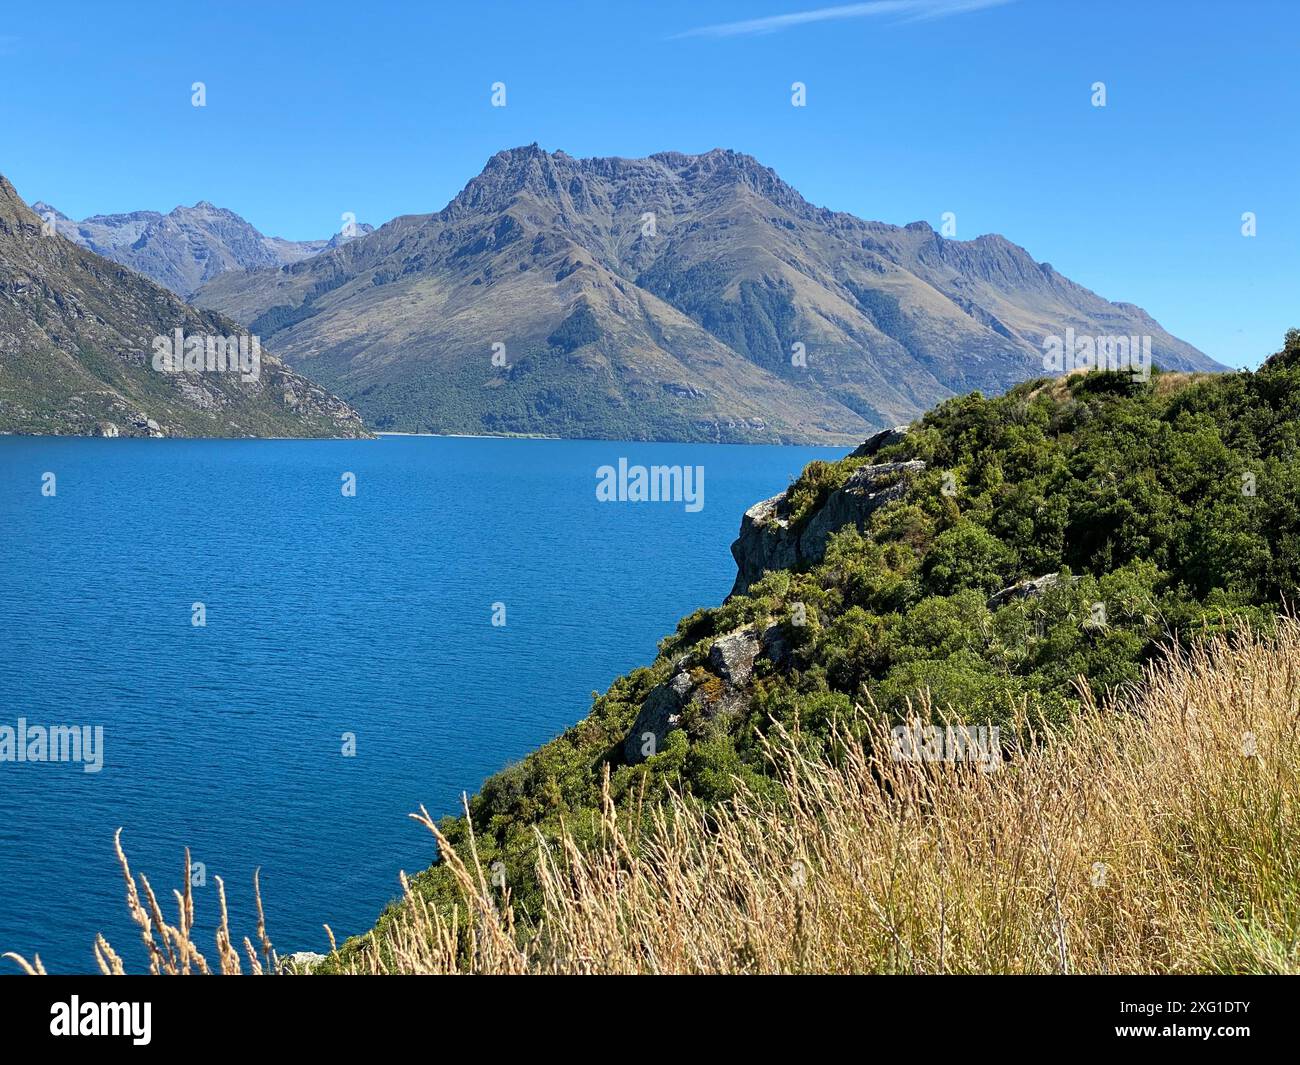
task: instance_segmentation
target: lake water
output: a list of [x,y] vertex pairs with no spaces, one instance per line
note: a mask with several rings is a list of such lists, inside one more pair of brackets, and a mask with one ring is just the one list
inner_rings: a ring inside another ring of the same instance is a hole
[[[270,934],[280,952],[327,949],[323,922],[342,937],[364,931],[398,890],[397,872],[425,868],[435,854],[432,840],[406,815],[423,802],[434,814],[455,812],[461,794],[587,714],[591,693],[652,657],[679,617],[725,597],[736,571],[728,550],[747,506],[784,488],[808,461],[843,453],[822,448],[395,437],[360,442],[0,439],[0,724],[103,726],[103,766],[98,773],[68,762],[0,762],[0,952],[39,953],[51,972],[93,971],[92,938],[101,930],[135,972],[146,967],[139,935],[129,923],[111,837],[119,825],[134,870],[147,874],[172,921],[184,846],[207,868],[207,886],[194,889],[204,948],[211,961],[216,874],[225,879],[236,936],[253,935],[251,874],[260,865]],[[597,467],[631,463],[704,467],[704,505],[597,501]],[[356,475],[356,496],[341,492],[344,473]],[[194,626],[194,603],[203,603],[206,625]],[[494,604],[504,604],[505,625],[493,626]],[[355,756],[344,756],[345,732],[355,736]],[[55,495],[42,494],[46,473],[54,473]]]

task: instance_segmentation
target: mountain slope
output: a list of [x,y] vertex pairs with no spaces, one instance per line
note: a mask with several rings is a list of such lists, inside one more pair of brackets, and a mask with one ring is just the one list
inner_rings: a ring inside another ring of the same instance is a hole
[[[769,170],[746,156],[720,149],[696,156],[668,152],[645,159],[576,159],[533,146],[500,153],[438,214],[401,217],[346,246],[282,268],[219,276],[199,289],[194,302],[226,312],[274,342],[287,359],[353,402],[374,425],[401,429],[678,439],[853,441],[878,428],[908,420],[946,396],[976,388],[994,393],[1043,371],[1042,340],[1072,327],[1080,334],[1150,334],[1156,361],[1170,369],[1215,369],[1218,364],[1167,333],[1136,307],[1104,301],[998,236],[963,242],[943,240],[922,222],[899,228],[813,207]],[[492,364],[493,345],[504,345],[506,367]]]
[[[58,233],[80,246],[133,269],[187,299],[203,283],[227,271],[276,267],[296,262],[354,239],[337,234],[330,239],[297,242],[263,235],[239,215],[203,200],[192,207],[178,206],[167,214],[151,211],[95,216],[77,222],[40,200],[31,207],[43,219],[53,222]],[[357,235],[373,231],[372,225],[357,225]]]
[[197,310],[144,277],[73,244],[57,234],[46,235],[42,220],[23,203],[11,185],[0,175],[0,432],[72,435],[295,436],[355,437],[368,435],[356,412],[263,351],[257,375],[234,372],[161,372],[152,365],[155,338],[172,337],[178,328],[187,337],[234,337],[242,332],[235,323],[213,312]]

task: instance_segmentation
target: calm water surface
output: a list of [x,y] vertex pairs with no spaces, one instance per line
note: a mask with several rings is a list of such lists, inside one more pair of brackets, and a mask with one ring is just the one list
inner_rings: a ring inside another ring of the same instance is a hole
[[[186,845],[207,869],[207,886],[194,889],[205,946],[217,902],[213,874],[225,879],[237,935],[252,934],[250,879],[259,865],[271,936],[280,951],[327,949],[322,923],[342,936],[363,931],[398,889],[397,871],[423,869],[434,855],[432,841],[406,814],[423,802],[435,814],[455,811],[461,794],[586,715],[592,691],[654,657],[656,644],[683,614],[723,599],[735,574],[728,548],[745,507],[784,488],[808,461],[843,453],[820,448],[393,437],[363,442],[0,439],[0,722],[103,726],[105,764],[97,774],[72,764],[0,762],[0,952],[39,953],[51,971],[91,970],[93,934],[102,930],[135,971],[144,968],[143,947],[127,919],[111,839],[119,825],[133,866],[170,898]],[[595,470],[622,457],[632,463],[704,466],[705,506],[691,514],[679,503],[599,503]],[[356,474],[356,497],[340,493],[342,473]],[[56,474],[57,495],[41,495],[46,472]],[[506,625],[491,625],[494,603],[505,604]],[[344,733],[355,735],[355,758],[341,754]],[[191,625],[195,602],[206,607],[206,626]]]

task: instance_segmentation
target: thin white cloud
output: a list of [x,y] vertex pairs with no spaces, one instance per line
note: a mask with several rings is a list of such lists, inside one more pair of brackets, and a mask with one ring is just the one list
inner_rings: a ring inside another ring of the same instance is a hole
[[851,4],[701,27],[676,34],[673,39],[695,37],[717,38],[771,34],[806,24],[829,21],[892,16],[901,21],[915,21],[940,18],[1005,5],[1013,0],[870,0],[870,2]]

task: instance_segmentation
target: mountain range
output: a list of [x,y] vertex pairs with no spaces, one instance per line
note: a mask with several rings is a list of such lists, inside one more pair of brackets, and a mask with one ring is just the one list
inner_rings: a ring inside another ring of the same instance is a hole
[[1169,370],[1210,370],[1223,368],[1132,304],[1111,302],[1078,285],[999,235],[949,240],[922,221],[899,227],[813,206],[768,168],[747,155],[719,149],[696,155],[667,152],[642,159],[576,158],[533,145],[500,152],[438,213],[399,217],[369,234],[298,261],[218,274],[200,286],[192,301],[230,315],[273,346],[287,362],[346,399],[376,428],[410,431],[537,434],[603,438],[843,443],[912,418],[944,398],[974,389],[997,394],[1019,380],[1044,375],[1043,342],[1054,335],[1150,336],[1155,363]]
[[53,222],[58,233],[85,248],[139,272],[187,299],[205,282],[227,271],[277,267],[301,260],[373,230],[369,224],[356,224],[346,237],[341,232],[326,240],[294,241],[264,235],[237,213],[202,200],[191,207],[178,206],[166,214],[145,210],[121,214],[97,215],[76,222],[42,200],[30,205],[42,219]]
[[[86,352],[106,339],[74,312],[53,335],[45,327],[81,295],[101,309],[91,316],[115,333],[106,346],[131,368],[142,356],[138,338],[168,333],[170,320],[226,334],[252,333],[302,375],[289,393],[312,389],[329,425],[350,424],[349,404],[375,429],[629,439],[844,443],[913,418],[946,397],[975,390],[993,394],[1044,372],[1044,342],[1060,336],[1149,336],[1155,363],[1172,371],[1223,369],[1132,304],[1109,301],[1071,281],[1000,235],[948,240],[922,221],[898,227],[816,207],[749,155],[718,149],[694,156],[669,151],[643,159],[577,158],[533,145],[498,153],[441,212],[400,217],[377,229],[360,224],[355,236],[296,242],[264,235],[239,215],[211,204],[71,220],[43,201],[28,211],[6,183],[7,245],[0,241],[0,270],[10,274],[10,360],[25,360],[22,390],[0,393],[11,423],[82,432],[103,422],[127,431],[158,394],[156,373],[124,386],[120,403],[89,418],[67,404],[83,391],[57,360],[43,367],[37,349],[61,350],[87,371]],[[156,422],[164,431],[241,435],[255,430],[246,420],[222,424],[240,398],[191,395],[232,382],[196,376]],[[33,218],[91,257],[73,257],[61,240],[32,244],[26,237]],[[141,287],[146,277],[190,300],[197,311]],[[34,279],[46,297],[30,301]]]
[[284,365],[268,352],[262,352],[256,372],[161,372],[152,365],[159,344],[176,336],[222,339],[246,334],[236,323],[214,312],[199,310],[147,278],[78,245],[53,231],[21,200],[11,184],[0,175],[0,433],[124,436],[271,436],[356,437],[369,435],[354,409]]

